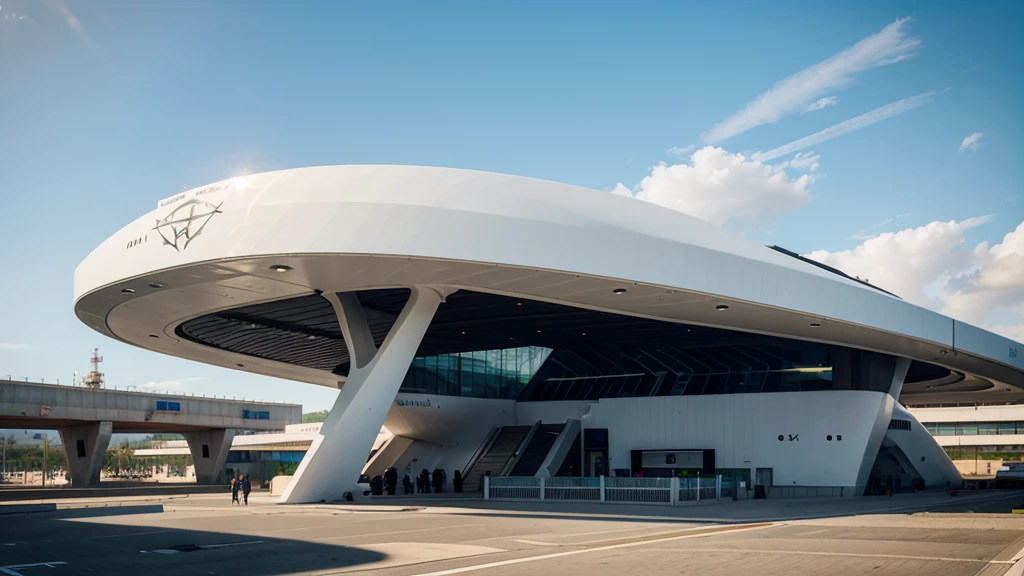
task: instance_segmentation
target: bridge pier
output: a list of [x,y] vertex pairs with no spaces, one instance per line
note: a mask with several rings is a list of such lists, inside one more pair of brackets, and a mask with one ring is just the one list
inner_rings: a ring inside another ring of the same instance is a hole
[[213,484],[217,482],[219,474],[224,466],[235,433],[234,429],[211,429],[209,430],[183,433],[193,458],[197,484]]
[[112,434],[112,423],[108,421],[58,428],[59,432],[65,450],[73,487],[86,486],[99,483],[105,454]]

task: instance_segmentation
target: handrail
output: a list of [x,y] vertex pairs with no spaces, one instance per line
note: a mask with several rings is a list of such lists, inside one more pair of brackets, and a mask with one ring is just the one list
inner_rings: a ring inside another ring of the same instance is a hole
[[538,420],[531,428],[520,443],[508,461],[502,469],[499,476],[504,476],[509,475],[526,450],[535,434],[541,425],[542,421]]
[[472,470],[478,463],[481,458],[489,451],[497,438],[501,427],[495,425],[490,431],[478,448],[462,471],[462,477],[465,479]]

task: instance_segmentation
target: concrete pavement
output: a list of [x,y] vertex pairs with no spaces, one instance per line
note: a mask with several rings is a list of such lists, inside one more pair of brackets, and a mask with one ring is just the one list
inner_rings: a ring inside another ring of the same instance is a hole
[[[61,500],[58,512],[6,516],[0,523],[0,568],[23,576],[95,573],[198,574],[333,574],[359,572],[390,575],[479,573],[497,575],[663,573],[740,574],[861,574],[869,572],[908,575],[996,575],[1006,573],[1024,553],[1024,518],[1006,513],[1024,499],[1022,491],[947,498],[948,505],[937,495],[918,495],[926,498],[853,499],[817,505],[817,511],[847,515],[802,520],[742,521],[739,516],[765,513],[773,505],[776,517],[792,513],[801,503],[777,500],[746,507],[731,503],[682,511],[707,513],[705,518],[670,516],[662,506],[632,506],[622,510],[593,504],[540,511],[496,502],[419,503],[282,506],[265,494],[253,493],[250,507],[231,507],[227,494],[97,499]],[[879,507],[889,503],[922,511],[883,512]],[[712,512],[728,523],[711,522]],[[89,514],[73,514],[87,505]]]

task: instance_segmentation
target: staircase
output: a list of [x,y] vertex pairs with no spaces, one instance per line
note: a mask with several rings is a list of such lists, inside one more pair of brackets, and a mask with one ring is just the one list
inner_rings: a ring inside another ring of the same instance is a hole
[[465,475],[463,486],[463,492],[481,492],[483,488],[483,476],[489,471],[491,476],[497,477],[501,472],[532,427],[528,426],[507,426],[500,429],[497,437],[485,455]]
[[564,428],[565,424],[541,425],[511,472],[510,476],[534,476],[547,456],[559,435]]

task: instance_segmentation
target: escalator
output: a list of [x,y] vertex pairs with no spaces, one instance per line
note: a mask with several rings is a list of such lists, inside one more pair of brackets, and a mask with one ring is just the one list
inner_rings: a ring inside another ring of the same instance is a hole
[[483,488],[483,476],[489,471],[491,476],[497,477],[513,457],[516,451],[533,427],[529,426],[506,426],[501,429],[488,450],[464,475],[463,492],[480,492]]
[[565,424],[546,424],[539,427],[510,473],[511,476],[535,476],[559,435],[565,427]]

